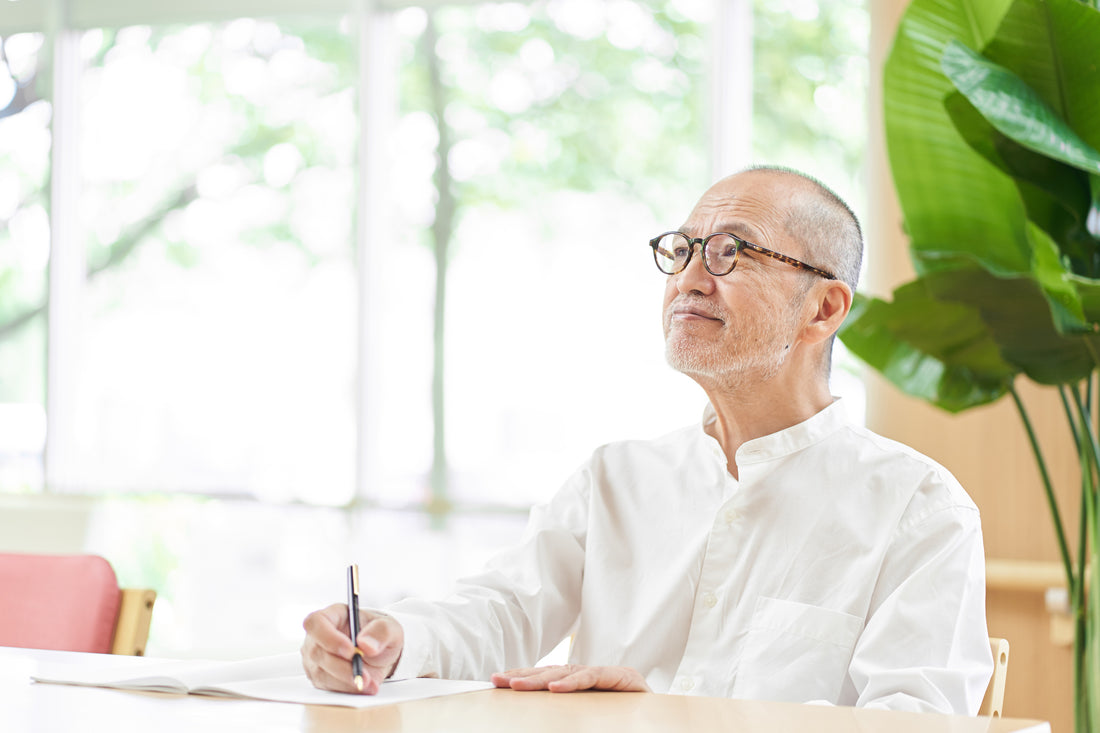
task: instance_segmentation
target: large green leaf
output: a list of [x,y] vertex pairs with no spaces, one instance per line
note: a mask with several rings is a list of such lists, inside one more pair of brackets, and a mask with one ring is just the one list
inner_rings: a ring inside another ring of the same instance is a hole
[[[896,289],[891,302],[859,295],[839,336],[851,351],[907,393],[954,412],[993,401],[1005,393],[1015,375],[1021,372],[1041,384],[1059,384],[1078,381],[1096,368],[1096,354],[1100,352],[1100,335],[1066,336],[1055,332],[1043,293],[1034,281],[1026,277],[1001,279],[976,266],[931,273]],[[1100,282],[1074,283],[1086,288],[1086,304],[1100,309]]]
[[1085,229],[1090,202],[1089,177],[1081,171],[1025,148],[993,127],[962,94],[954,94],[947,101],[947,106],[956,127],[973,148],[1001,170],[1013,176],[1028,213],[1027,232],[1032,251],[1032,273],[1047,297],[1055,327],[1063,334],[1092,332],[1092,323],[1085,318],[1077,289],[1066,277],[1072,271],[1082,275],[1096,273],[1096,242]]
[[929,292],[937,299],[974,308],[989,331],[1004,359],[1037,383],[1053,385],[1079,381],[1096,369],[1100,343],[1096,335],[1063,335],[1055,329],[1053,307],[1065,307],[1057,300],[1053,306],[1032,276],[998,278],[977,265],[939,272],[925,278]]
[[[1015,179],[1028,214],[1027,234],[1032,246],[1032,270],[1049,303],[1055,326],[1062,333],[1090,334],[1095,323],[1084,317],[1077,289],[1066,277],[1071,271],[1084,276],[1098,275],[1097,249],[1100,242],[1086,229],[1090,206],[1089,179],[1100,172],[1100,153],[1063,118],[1072,116],[1091,135],[1100,130],[1100,120],[1094,116],[1100,96],[1100,53],[1095,39],[1100,35],[1100,13],[1082,6],[1075,0],[1017,0],[1010,8],[986,50],[1005,60],[1003,66],[955,41],[947,43],[942,61],[944,72],[970,104],[953,97],[947,100],[947,108],[960,133],[977,151]],[[1093,27],[1092,41],[1075,31],[1086,24]],[[1092,71],[1068,73],[1083,62]],[[1029,81],[1043,91],[1042,96]]]
[[[1089,182],[1092,202],[1087,216],[1086,229],[1093,238],[1100,240],[1100,176],[1090,176]],[[1097,256],[1098,264],[1096,271],[1100,273],[1100,256]]]
[[[1100,344],[1095,325],[1100,309],[1100,262],[1093,230],[1099,227],[1096,141],[1100,109],[1093,100],[1100,89],[1096,62],[1100,28],[1085,35],[1078,28],[1100,18],[1100,14],[1072,0],[913,0],[902,20],[884,75],[884,106],[890,162],[920,278],[911,291],[899,289],[894,302],[869,301],[858,308],[843,337],[904,388],[951,410],[995,396],[1000,373],[957,358],[943,348],[957,333],[937,344],[920,318],[955,329],[973,339],[988,339],[1011,372],[1022,372],[1039,383],[1056,384],[1078,380],[1096,368]],[[960,95],[940,65],[946,49],[946,66],[967,96]],[[869,341],[884,339],[880,354]],[[958,382],[971,379],[970,392]],[[984,58],[968,49],[983,49]]]
[[[1055,109],[1074,131],[1095,150],[1100,150],[1100,15],[1096,2],[1084,3],[1074,0],[1016,0],[1006,14],[993,39],[982,51],[987,58],[1013,71]],[[1084,274],[1094,277],[1100,273],[1100,176],[1091,174],[1092,203],[1088,231],[1092,236],[1088,246],[1092,253],[1072,251],[1083,246],[1081,238],[1075,242],[1057,241],[1063,252],[1091,260],[1084,269]]]
[[906,393],[930,402],[944,409],[955,412],[996,400],[1008,390],[1016,370],[1002,358],[988,328],[974,307],[940,301],[933,296],[924,279],[907,284],[896,290],[892,302],[857,296],[850,315],[840,331],[840,337],[850,351],[873,367]]
[[1012,178],[993,166],[969,146],[956,130],[942,102],[955,89],[940,68],[944,46],[954,39],[981,49],[993,35],[1009,4],[1008,0],[913,0],[903,17],[884,71],[884,111],[890,163],[918,272],[926,272],[951,262],[955,256],[964,256],[1003,276],[1030,272],[1030,250],[1024,230],[1025,208]]
[[1014,180],[1025,206],[1027,218],[1043,229],[1057,242],[1062,253],[1070,258],[1072,269],[1081,274],[1097,273],[1093,259],[1097,244],[1085,227],[1090,205],[1089,175],[1079,170],[1026,148],[993,127],[964,95],[955,92],[946,100],[945,105],[956,128],[973,149]]
[[988,59],[1014,72],[1031,88],[1079,135],[1094,149],[1100,149],[1100,11],[1079,0],[1016,0],[1005,15],[992,41],[981,50]]
[[1058,246],[1044,230],[1029,222],[1029,237],[1033,246],[1033,273],[1038,284],[1043,291],[1051,308],[1051,313],[1056,329],[1063,334],[1085,334],[1093,332],[1093,324],[1086,320],[1083,305],[1075,283],[1070,280]]
[[[1031,150],[1090,173],[1100,173],[1100,153],[1091,146],[1060,117],[1058,112],[1014,72],[993,62],[956,41],[947,43],[942,60],[943,71],[955,86],[998,131]],[[1100,96],[1099,88],[1083,91],[1092,96]],[[1100,125],[1100,121],[1089,121],[1094,125]]]
[[1086,317],[1092,324],[1093,333],[1100,332],[1100,328],[1095,324],[1100,323],[1100,280],[1073,275],[1069,275],[1065,277],[1076,289]]

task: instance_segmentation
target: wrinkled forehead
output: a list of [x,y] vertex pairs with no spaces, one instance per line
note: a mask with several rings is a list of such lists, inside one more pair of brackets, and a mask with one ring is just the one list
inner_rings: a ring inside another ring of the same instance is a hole
[[791,202],[792,192],[789,187],[782,187],[775,177],[757,173],[745,173],[720,181],[705,192],[683,224],[682,231],[692,236],[700,237],[718,231],[725,231],[761,245],[775,244],[788,239],[784,225]]
[[750,220],[741,216],[736,211],[720,207],[710,211],[697,206],[679,230],[694,237],[703,237],[715,232],[728,232],[747,240],[754,242],[761,239],[767,238],[764,231]]

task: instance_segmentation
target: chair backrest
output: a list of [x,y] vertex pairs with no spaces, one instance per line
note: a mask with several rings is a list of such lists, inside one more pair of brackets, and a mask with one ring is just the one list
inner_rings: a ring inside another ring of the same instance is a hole
[[1005,685],[1007,674],[1009,654],[1009,642],[1005,639],[991,637],[989,640],[994,661],[994,672],[979,712],[979,716],[996,717],[1001,717],[1002,713]]
[[[114,571],[104,558],[92,555],[48,555],[0,553],[0,646],[106,653],[143,653],[151,616],[152,600],[146,595],[133,596],[119,589]],[[121,629],[116,646],[116,626]]]

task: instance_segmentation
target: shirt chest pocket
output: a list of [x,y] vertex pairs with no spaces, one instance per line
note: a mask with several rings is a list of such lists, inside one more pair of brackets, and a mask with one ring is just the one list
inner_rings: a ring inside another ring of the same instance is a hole
[[803,702],[813,700],[837,701],[863,621],[860,617],[829,609],[773,598],[760,598],[755,608],[735,676],[732,693],[734,698]]

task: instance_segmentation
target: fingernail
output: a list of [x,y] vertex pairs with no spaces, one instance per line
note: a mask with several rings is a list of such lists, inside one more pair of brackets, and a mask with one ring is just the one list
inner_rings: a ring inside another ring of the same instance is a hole
[[359,636],[358,642],[361,647],[365,647],[372,653],[377,653],[380,648],[379,642],[370,636]]

